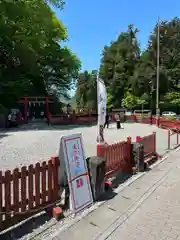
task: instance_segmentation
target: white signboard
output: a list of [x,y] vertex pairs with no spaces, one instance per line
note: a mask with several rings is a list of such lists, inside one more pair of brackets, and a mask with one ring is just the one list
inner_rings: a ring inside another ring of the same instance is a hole
[[72,204],[72,211],[77,212],[91,204],[93,201],[90,183],[87,167],[84,152],[81,134],[73,134],[75,135],[67,136],[63,136],[61,139],[61,144],[60,149],[62,146],[61,154],[60,158],[62,158],[62,153],[63,155],[66,169],[68,181],[69,188],[70,192],[70,196]]

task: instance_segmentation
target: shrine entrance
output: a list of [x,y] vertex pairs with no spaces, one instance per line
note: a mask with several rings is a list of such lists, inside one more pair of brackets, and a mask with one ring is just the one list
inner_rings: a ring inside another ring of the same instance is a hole
[[38,120],[48,119],[49,117],[50,112],[49,111],[49,103],[51,103],[53,102],[49,100],[49,97],[21,97],[19,101],[18,99],[19,107],[20,111],[25,122],[26,121],[34,119],[40,119]]

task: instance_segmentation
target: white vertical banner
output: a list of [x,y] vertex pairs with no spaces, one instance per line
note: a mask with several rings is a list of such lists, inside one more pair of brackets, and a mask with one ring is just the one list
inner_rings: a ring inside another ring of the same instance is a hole
[[106,110],[107,98],[106,87],[103,81],[97,77],[97,94],[98,98],[97,96],[98,104],[98,125],[104,125],[106,116]]

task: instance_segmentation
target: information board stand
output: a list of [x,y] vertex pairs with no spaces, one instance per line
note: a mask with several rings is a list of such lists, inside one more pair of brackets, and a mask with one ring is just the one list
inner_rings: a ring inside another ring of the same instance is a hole
[[83,209],[92,203],[93,201],[92,193],[90,183],[87,166],[85,158],[83,145],[82,140],[82,135],[80,134],[75,134],[68,136],[64,136],[61,138],[59,154],[60,162],[60,178],[59,180],[61,185],[68,183],[70,195],[70,201],[72,204],[72,209],[71,210],[75,213]]

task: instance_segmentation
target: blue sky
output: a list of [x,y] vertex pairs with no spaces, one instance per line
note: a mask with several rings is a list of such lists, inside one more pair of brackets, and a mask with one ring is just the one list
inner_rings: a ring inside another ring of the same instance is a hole
[[78,56],[82,62],[82,70],[90,70],[99,68],[101,52],[104,46],[109,44],[111,40],[115,40],[121,31],[126,31],[129,24],[134,24],[140,31],[138,38],[140,41],[142,50],[146,46],[149,35],[156,23],[159,14],[161,19],[168,20],[176,16],[180,17],[180,0],[153,0],[149,1],[145,0],[103,0],[66,0],[66,4],[63,11],[56,10],[57,16],[65,25],[68,31],[69,40],[67,44]]

